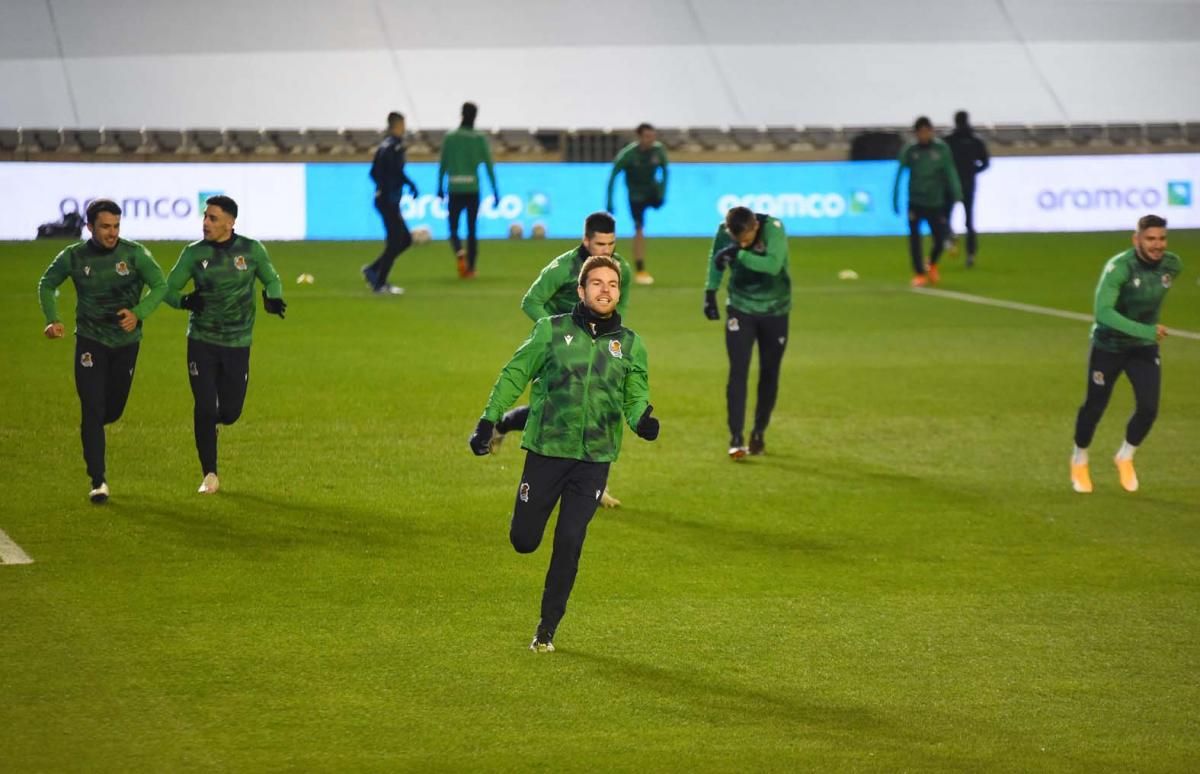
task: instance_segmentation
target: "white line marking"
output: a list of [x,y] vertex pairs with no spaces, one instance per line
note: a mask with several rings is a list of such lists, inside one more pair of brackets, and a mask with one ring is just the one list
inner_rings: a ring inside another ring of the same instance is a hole
[[0,530],[0,564],[30,564],[34,561],[14,542],[8,536],[3,530]]
[[[1095,322],[1092,315],[1011,301],[996,299],[954,291],[925,288],[913,288],[914,292],[932,296],[946,298],[984,305],[1090,323]],[[1172,328],[1168,328],[1169,335],[1173,337],[1196,340],[1200,340],[1200,333]]]

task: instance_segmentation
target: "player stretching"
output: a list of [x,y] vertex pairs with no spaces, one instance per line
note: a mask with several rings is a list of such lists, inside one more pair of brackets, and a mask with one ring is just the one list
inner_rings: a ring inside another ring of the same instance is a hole
[[[787,238],[781,223],[768,215],[757,214],[745,207],[734,207],[727,212],[725,222],[718,228],[712,247],[705,293],[704,314],[710,320],[720,320],[716,297],[725,269],[729,269],[726,339],[729,368],[727,387],[727,418],[731,436],[728,453],[733,460],[740,460],[748,454],[759,455],[765,452],[764,436],[776,401],[781,364],[787,341],[791,295]],[[749,447],[745,446],[743,433],[749,368],[754,347],[757,342],[760,368],[755,418]]]
[[499,376],[468,445],[476,455],[488,455],[494,424],[532,381],[531,411],[522,442],[527,454],[510,525],[510,542],[519,553],[531,553],[539,546],[554,506],[560,506],[541,605],[541,617],[530,648],[538,652],[554,651],[553,639],[574,583],[584,539],[606,483],[610,464],[618,458],[624,421],[642,438],[653,441],[659,436],[659,423],[650,406],[646,349],[637,334],[623,327],[616,307],[620,297],[620,265],[610,257],[593,256],[584,261],[577,284],[578,302],[571,313],[541,318]]
[[[142,321],[161,303],[167,290],[161,269],[143,245],[119,237],[121,208],[109,199],[98,199],[87,205],[86,220],[92,238],[68,246],[53,260],[39,282],[39,299],[47,324],[43,332],[48,339],[63,338],[65,329],[58,317],[55,289],[70,277],[76,289],[76,326],[75,383],[81,406],[80,432],[87,472],[91,479],[90,501],[99,504],[106,502],[111,494],[106,478],[104,425],[115,422],[122,415],[131,389],[142,333]],[[151,289],[143,299],[142,292],[147,285]]]
[[1137,491],[1139,485],[1133,463],[1133,455],[1151,429],[1157,415],[1161,383],[1159,343],[1167,334],[1166,327],[1158,323],[1162,302],[1182,268],[1180,257],[1167,251],[1167,220],[1152,214],[1139,219],[1130,248],[1114,256],[1106,263],[1095,292],[1095,323],[1092,329],[1086,398],[1077,415],[1071,470],[1071,482],[1075,492],[1090,493],[1092,489],[1087,450],[1106,407],[1117,379],[1122,372],[1127,375],[1134,391],[1135,409],[1126,427],[1125,439],[1114,458],[1122,487],[1129,492]]
[[[238,210],[235,200],[220,194],[207,199],[202,228],[204,239],[186,246],[168,277],[168,304],[188,310],[187,357],[189,378],[194,400],[194,436],[203,475],[199,494],[215,494],[219,488],[217,460],[217,424],[231,425],[240,417],[247,392],[251,342],[255,316],[255,279],[265,285],[262,296],[265,311],[284,317],[286,304],[282,298],[282,284],[261,242],[233,232]],[[185,296],[179,293],[191,280],[195,291]]]

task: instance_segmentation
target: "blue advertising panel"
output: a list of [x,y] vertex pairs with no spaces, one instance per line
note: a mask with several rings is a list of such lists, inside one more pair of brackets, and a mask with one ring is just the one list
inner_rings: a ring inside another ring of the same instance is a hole
[[[711,236],[729,206],[743,205],[779,218],[791,235],[896,235],[908,232],[904,219],[891,211],[891,194],[896,162],[730,163],[680,163],[670,166],[666,204],[660,209],[647,212],[647,234],[654,236]],[[479,223],[480,238],[506,237],[511,224],[520,222],[527,235],[534,224],[541,223],[551,238],[579,237],[584,216],[605,206],[605,189],[610,169],[608,164],[512,163],[495,167],[502,199],[494,207],[486,181]],[[382,223],[373,206],[373,187],[366,163],[324,163],[307,165],[307,235],[309,239],[383,239]],[[448,237],[446,205],[435,197],[436,163],[411,163],[406,170],[421,191],[418,197],[405,196],[400,208],[410,228],[428,227],[436,240]],[[618,178],[615,189],[619,235],[626,238],[634,233],[622,178]]]

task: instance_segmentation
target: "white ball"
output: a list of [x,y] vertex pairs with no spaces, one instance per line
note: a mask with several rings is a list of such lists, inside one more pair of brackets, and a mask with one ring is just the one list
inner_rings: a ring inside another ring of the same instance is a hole
[[421,245],[426,244],[432,241],[432,232],[428,227],[423,226],[413,229],[411,232],[414,244]]
[[524,231],[522,224],[518,222],[514,222],[510,224],[508,233],[510,239],[520,239],[523,237]]
[[546,236],[546,226],[542,223],[538,222],[533,225],[531,229],[531,239],[544,239]]

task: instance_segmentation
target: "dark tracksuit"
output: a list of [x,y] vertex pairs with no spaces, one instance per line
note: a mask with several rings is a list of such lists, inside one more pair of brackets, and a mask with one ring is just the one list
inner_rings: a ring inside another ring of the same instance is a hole
[[947,204],[961,199],[961,189],[949,146],[934,137],[928,144],[910,143],[901,150],[893,190],[893,209],[899,213],[899,190],[901,178],[905,170],[909,171],[907,218],[909,225],[909,248],[914,274],[923,275],[926,271],[922,250],[921,221],[927,222],[933,235],[933,243],[930,255],[930,265],[937,265],[948,233]]
[[[973,209],[976,186],[976,175],[984,171],[989,167],[990,159],[986,144],[968,127],[957,128],[943,140],[951,149],[957,174],[961,185],[967,237],[967,256],[975,256],[977,249],[977,235],[974,223]],[[954,203],[952,199],[947,206],[947,222],[953,210]]]
[[400,203],[405,185],[416,187],[405,173],[406,149],[403,139],[389,136],[377,148],[369,175],[376,184],[374,205],[382,218],[386,233],[386,241],[383,251],[363,272],[377,290],[387,284],[388,276],[396,258],[412,244],[412,236],[400,212]]

